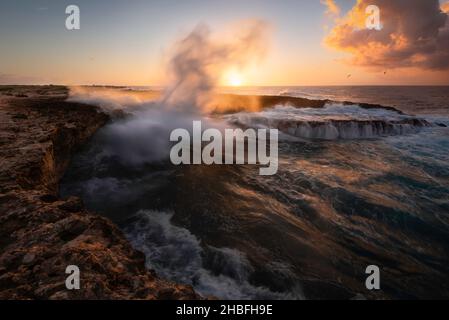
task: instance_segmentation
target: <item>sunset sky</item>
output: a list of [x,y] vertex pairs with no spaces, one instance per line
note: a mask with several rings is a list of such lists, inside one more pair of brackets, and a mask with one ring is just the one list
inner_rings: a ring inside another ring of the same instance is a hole
[[[230,74],[222,84],[249,85],[394,85],[406,84],[419,85],[449,84],[449,2],[434,0],[334,0],[243,0],[151,0],[77,0],[65,1],[43,0],[17,0],[0,2],[0,84],[38,84],[43,83],[70,84],[153,85],[163,85],[167,83],[166,65],[168,53],[173,43],[187,34],[199,24],[205,24],[218,33],[237,21],[258,18],[270,24],[271,36],[268,53],[258,64]],[[369,4],[379,5],[383,30],[361,30],[362,10]],[[81,30],[69,31],[65,29],[65,7],[70,4],[79,5],[81,12]]]

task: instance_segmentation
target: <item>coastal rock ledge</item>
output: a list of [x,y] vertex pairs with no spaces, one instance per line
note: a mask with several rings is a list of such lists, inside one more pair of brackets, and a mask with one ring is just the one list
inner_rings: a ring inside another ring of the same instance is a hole
[[[153,272],[145,269],[145,255],[133,249],[119,229],[107,219],[86,211],[80,199],[72,198],[65,200],[58,199],[58,184],[74,152],[103,125],[108,121],[108,117],[91,106],[66,101],[66,94],[57,88],[48,88],[42,91],[13,96],[0,93],[0,202],[0,299],[201,299],[191,287],[172,283],[161,279]],[[77,265],[80,270],[81,290],[68,290],[65,285],[67,265]]]

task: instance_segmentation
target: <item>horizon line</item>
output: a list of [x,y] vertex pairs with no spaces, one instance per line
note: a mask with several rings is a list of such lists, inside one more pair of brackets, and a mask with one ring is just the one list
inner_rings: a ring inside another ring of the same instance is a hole
[[[447,84],[381,84],[337,84],[307,85],[303,85],[299,84],[293,85],[253,85],[231,86],[216,86],[215,88],[237,89],[246,88],[251,88],[294,87],[448,87],[449,83]],[[12,84],[0,84],[0,87],[5,86],[54,86],[77,87],[114,87],[118,88],[122,87],[127,88],[134,87],[149,88],[153,87],[166,88],[170,85],[141,85],[109,84],[69,84],[53,83],[31,84],[22,84],[14,83]]]

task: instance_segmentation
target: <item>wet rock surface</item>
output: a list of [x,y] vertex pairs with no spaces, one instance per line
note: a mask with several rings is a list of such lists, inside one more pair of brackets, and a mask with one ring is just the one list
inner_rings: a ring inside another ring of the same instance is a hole
[[[43,87],[10,88],[6,91],[0,90],[0,279],[0,299],[195,299],[200,298],[191,287],[164,281],[145,268],[145,258],[143,254],[133,249],[118,228],[109,220],[86,211],[80,199],[74,197],[64,200],[58,197],[58,184],[68,165],[73,154],[103,125],[108,121],[108,117],[91,106],[75,103],[66,102],[66,87]],[[74,264],[80,268],[80,290],[66,290],[66,267]],[[2,94],[19,90],[16,95]]]

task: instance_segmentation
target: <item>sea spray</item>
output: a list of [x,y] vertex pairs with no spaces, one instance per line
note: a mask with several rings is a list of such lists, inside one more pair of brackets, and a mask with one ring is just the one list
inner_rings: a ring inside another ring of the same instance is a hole
[[[303,295],[301,289],[297,288],[288,293],[274,292],[265,287],[252,285],[249,281],[253,268],[244,254],[234,249],[228,248],[218,248],[210,246],[203,248],[198,239],[186,229],[174,225],[171,221],[174,214],[170,212],[148,211],[140,211],[133,218],[133,222],[126,227],[125,233],[135,248],[145,253],[146,257],[147,267],[156,271],[160,276],[180,282],[193,285],[197,291],[205,296],[213,295],[223,299],[302,299]],[[284,272],[285,266],[279,266],[278,272]],[[207,264],[208,268],[203,267]]]
[[205,128],[214,128],[222,131],[230,125],[224,121],[209,118],[207,112],[211,98],[220,76],[229,66],[237,66],[241,68],[259,58],[266,52],[269,41],[268,36],[269,25],[261,20],[247,20],[237,23],[245,26],[244,31],[238,31],[229,41],[221,36],[214,36],[208,27],[204,25],[197,26],[191,33],[176,43],[172,49],[170,61],[168,68],[170,76],[170,83],[160,99],[150,101],[126,93],[126,91],[115,92],[111,90],[100,90],[96,88],[71,88],[69,100],[94,104],[109,112],[120,110],[125,110],[128,116],[113,122],[100,131],[104,141],[105,151],[111,156],[115,156],[123,163],[131,165],[140,165],[168,160],[171,146],[170,134],[174,129],[183,128],[190,131],[192,121],[201,120]]
[[208,112],[212,96],[220,78],[229,68],[236,67],[240,69],[263,58],[270,43],[269,33],[270,27],[265,21],[256,19],[242,21],[237,23],[237,27],[229,41],[223,34],[213,35],[210,28],[205,25],[199,25],[186,37],[175,44],[169,66],[171,77],[170,84],[166,91],[162,100],[162,104],[191,113]]

